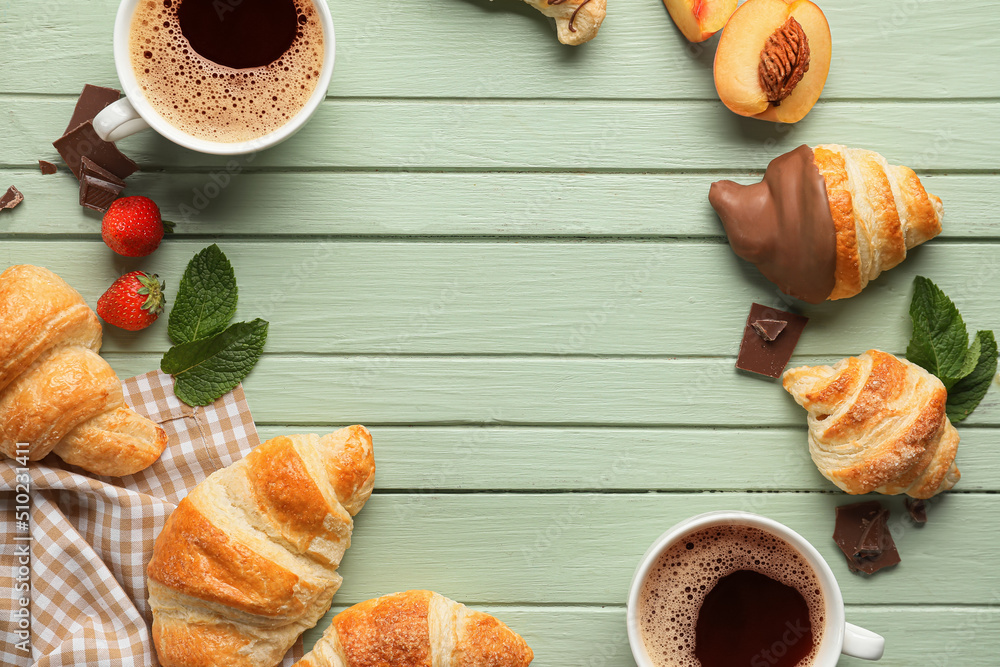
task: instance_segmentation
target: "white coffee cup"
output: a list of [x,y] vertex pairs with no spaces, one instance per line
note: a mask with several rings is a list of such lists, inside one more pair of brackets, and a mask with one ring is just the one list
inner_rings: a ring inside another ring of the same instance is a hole
[[102,110],[93,121],[97,134],[106,141],[116,141],[143,130],[151,128],[175,143],[198,152],[221,155],[234,155],[252,153],[274,146],[295,134],[310,118],[325,98],[332,74],[335,56],[335,37],[332,19],[326,0],[312,0],[320,17],[324,40],[324,58],[316,88],[304,107],[281,127],[263,136],[247,141],[231,143],[210,141],[193,136],[171,125],[154,108],[145,97],[137,81],[132,65],[129,46],[131,22],[135,9],[141,0],[123,0],[119,6],[114,29],[114,55],[117,72],[125,97]]
[[818,652],[810,667],[835,667],[841,654],[869,660],[878,660],[883,656],[885,640],[882,636],[846,622],[843,598],[838,584],[832,570],[817,550],[796,532],[776,521],[759,515],[738,511],[715,511],[695,516],[676,524],[657,539],[643,556],[631,582],[627,606],[627,627],[629,642],[637,667],[653,667],[654,663],[648,654],[641,634],[638,615],[639,601],[642,585],[661,554],[687,535],[706,528],[719,525],[737,525],[754,527],[773,534],[788,543],[804,557],[819,579],[825,604],[824,616],[825,622]]

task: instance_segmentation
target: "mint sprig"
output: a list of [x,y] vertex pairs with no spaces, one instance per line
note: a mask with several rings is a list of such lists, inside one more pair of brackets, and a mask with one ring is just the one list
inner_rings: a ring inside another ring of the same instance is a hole
[[189,263],[180,282],[174,301],[175,305],[169,315],[168,334],[172,342],[177,345],[212,336],[223,331],[236,312],[238,291],[234,270],[228,259],[218,246],[214,244],[197,253]]
[[998,353],[997,344],[992,331],[978,331],[970,347],[966,326],[956,306],[931,280],[918,275],[914,281],[914,294],[909,307],[913,330],[906,354],[908,360],[921,366],[939,378],[948,391],[946,411],[953,424],[962,421],[974,410],[985,395],[997,371]]
[[979,345],[980,350],[977,363],[971,372],[959,381],[950,389],[946,408],[949,418],[955,423],[962,421],[976,408],[985,395],[997,371],[998,357],[998,352],[996,340],[992,331],[977,331],[973,346]]
[[161,369],[175,377],[174,391],[176,396],[189,405],[208,405],[237,386],[249,373],[260,358],[267,337],[268,323],[261,319],[236,323],[216,335],[171,347],[161,361]]
[[192,406],[208,405],[233,389],[248,375],[261,356],[268,332],[268,322],[261,319],[228,325],[236,311],[238,292],[234,271],[228,259],[218,246],[213,244],[199,252],[189,263],[182,279],[168,322],[168,334],[175,345],[166,352],[161,361],[161,371],[175,376],[174,392],[179,399]]

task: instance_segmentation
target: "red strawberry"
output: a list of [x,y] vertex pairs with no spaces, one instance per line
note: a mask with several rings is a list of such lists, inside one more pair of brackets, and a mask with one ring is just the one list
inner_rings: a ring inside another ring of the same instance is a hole
[[134,271],[119,277],[100,298],[97,305],[97,314],[109,324],[131,331],[135,331],[146,328],[157,319],[164,305],[163,285],[155,274],[148,274],[141,271]]
[[113,251],[123,256],[134,257],[147,256],[157,249],[164,235],[165,229],[172,232],[172,223],[162,221],[159,209],[153,201],[143,196],[130,196],[117,199],[110,207],[104,216],[102,223],[102,238]]

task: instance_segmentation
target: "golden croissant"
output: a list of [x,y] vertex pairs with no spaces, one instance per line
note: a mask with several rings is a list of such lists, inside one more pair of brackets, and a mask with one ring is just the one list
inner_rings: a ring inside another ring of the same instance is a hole
[[564,44],[571,45],[578,45],[591,40],[596,36],[606,13],[606,0],[523,0],[547,16],[554,18],[556,22],[558,40]]
[[210,475],[179,503],[157,538],[147,571],[153,640],[162,667],[274,667],[304,630],[313,627],[328,609],[342,579],[336,571],[351,540],[353,519],[371,496],[375,470],[371,436],[364,426],[351,426],[322,437],[313,434],[278,437],[259,445],[243,459]]
[[385,665],[395,667],[523,667],[531,663],[534,654],[522,638],[492,616],[473,610],[431,591],[415,590],[384,596],[355,605],[335,616],[329,628],[309,653],[293,667],[371,667]]
[[98,354],[102,340],[102,330],[97,317],[79,294],[53,272],[41,267],[21,265],[8,268],[0,276],[0,454],[14,458],[18,443],[28,443],[28,459],[37,461],[53,451],[66,462],[100,475],[121,476],[135,473],[151,465],[160,455],[168,442],[164,429],[130,409],[124,401],[121,383],[109,365]]
[[747,186],[724,180],[712,184],[708,198],[722,221],[734,253],[756,265],[763,274],[786,293],[812,303],[855,296],[884,270],[892,269],[906,258],[908,250],[940,234],[943,209],[940,198],[927,193],[917,175],[910,168],[892,165],[876,152],[826,144],[811,148],[804,145],[771,161],[761,182]]
[[823,475],[847,493],[862,494],[874,491],[893,495],[903,493],[915,498],[928,498],[953,487],[960,477],[955,461],[960,437],[946,415],[947,391],[940,380],[919,366],[878,350],[869,350],[860,356],[843,359],[834,366],[797,367],[783,373],[783,386],[808,413],[808,441],[812,459]]

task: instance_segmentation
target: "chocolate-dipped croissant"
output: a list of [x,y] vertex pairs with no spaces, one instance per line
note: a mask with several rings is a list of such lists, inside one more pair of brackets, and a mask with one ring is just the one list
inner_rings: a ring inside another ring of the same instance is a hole
[[940,198],[927,193],[916,174],[909,168],[889,164],[879,153],[835,145],[822,145],[812,148],[804,145],[771,161],[761,183],[745,186],[729,181],[714,182],[708,198],[722,221],[735,254],[757,265],[761,272],[786,293],[812,303],[854,296],[883,271],[892,268],[904,260],[908,250],[940,234],[943,209]]
[[903,493],[915,498],[927,498],[953,487],[960,477],[955,461],[960,437],[946,415],[947,392],[942,382],[919,366],[878,350],[870,350],[857,357],[849,357],[832,366],[797,367],[783,373],[783,386],[808,412],[808,442],[813,461],[825,477],[850,494],[876,492],[893,495]]
[[596,36],[606,13],[606,0],[523,0],[547,16],[554,18],[556,22],[558,40],[564,44],[571,45],[578,45],[591,40]]

